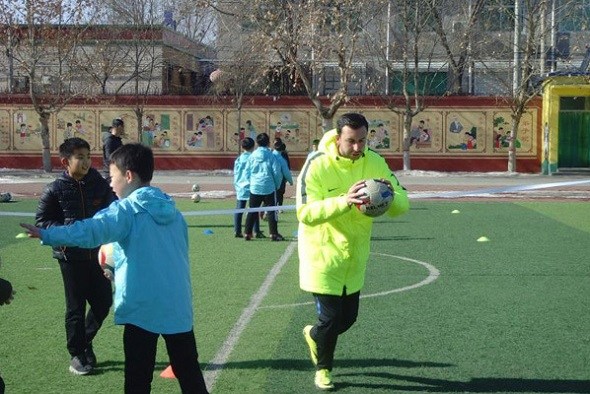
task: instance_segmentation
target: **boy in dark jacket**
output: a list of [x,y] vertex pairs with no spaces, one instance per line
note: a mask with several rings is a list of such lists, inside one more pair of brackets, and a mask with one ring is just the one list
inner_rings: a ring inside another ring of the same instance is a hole
[[[12,300],[15,293],[10,282],[1,278],[0,279],[0,306],[5,304],[9,304]],[[3,380],[0,375],[0,393],[4,393],[5,389],[5,385]]]
[[[96,358],[92,346],[92,341],[108,314],[112,301],[111,283],[104,275],[98,263],[98,248],[88,249],[73,247],[53,247],[53,257],[58,260],[64,284],[66,307],[65,321],[67,344],[67,348],[71,356],[69,371],[78,375],[87,375],[96,364]],[[54,181],[47,185],[40,199],[36,215],[36,226],[43,228],[66,225],[76,221],[91,217],[100,210],[107,207],[116,198],[107,181],[91,166],[90,149],[88,142],[80,138],[68,138],[60,145],[59,150],[61,163],[66,171]],[[91,307],[86,314],[86,303]]]

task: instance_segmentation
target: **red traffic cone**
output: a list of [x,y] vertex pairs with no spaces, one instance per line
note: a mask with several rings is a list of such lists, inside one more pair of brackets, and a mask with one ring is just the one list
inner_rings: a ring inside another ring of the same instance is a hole
[[176,378],[171,365],[169,365],[166,369],[161,372],[160,377],[165,378]]

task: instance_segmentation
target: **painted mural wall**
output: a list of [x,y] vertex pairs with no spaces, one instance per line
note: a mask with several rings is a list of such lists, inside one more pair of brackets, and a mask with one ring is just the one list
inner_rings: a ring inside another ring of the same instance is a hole
[[[271,138],[282,138],[292,156],[306,156],[312,141],[322,136],[321,121],[312,107],[246,107],[240,111],[212,106],[189,106],[183,107],[153,106],[146,109],[140,126],[132,107],[80,106],[71,105],[50,118],[51,151],[56,154],[60,143],[67,137],[80,137],[89,141],[93,153],[100,157],[103,141],[114,118],[122,118],[125,122],[124,142],[140,142],[153,148],[156,156],[191,158],[214,156],[234,158],[239,153],[239,141],[245,137],[255,138],[259,132],[268,132]],[[412,157],[425,156],[443,158],[477,157],[506,158],[510,136],[510,109],[495,106],[467,107],[439,107],[428,108],[413,119],[410,135]],[[40,155],[42,145],[38,117],[32,107],[0,105],[0,156]],[[368,146],[387,157],[402,157],[403,122],[401,116],[387,109],[357,106],[341,109],[337,115],[352,111],[364,113],[369,122]],[[539,150],[540,108],[534,106],[524,115],[515,146],[519,157],[537,158]]]

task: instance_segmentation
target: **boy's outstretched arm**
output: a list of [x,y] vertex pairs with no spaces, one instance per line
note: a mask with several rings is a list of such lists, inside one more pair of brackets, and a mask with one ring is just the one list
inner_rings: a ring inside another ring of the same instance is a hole
[[33,225],[25,223],[20,223],[20,226],[26,229],[27,231],[26,230],[27,235],[31,238],[40,238],[40,229],[37,227]]

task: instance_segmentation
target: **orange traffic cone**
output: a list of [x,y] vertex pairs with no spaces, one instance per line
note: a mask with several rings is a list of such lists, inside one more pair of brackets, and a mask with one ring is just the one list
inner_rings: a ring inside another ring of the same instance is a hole
[[165,378],[176,378],[171,365],[169,365],[166,369],[161,372],[160,377]]

